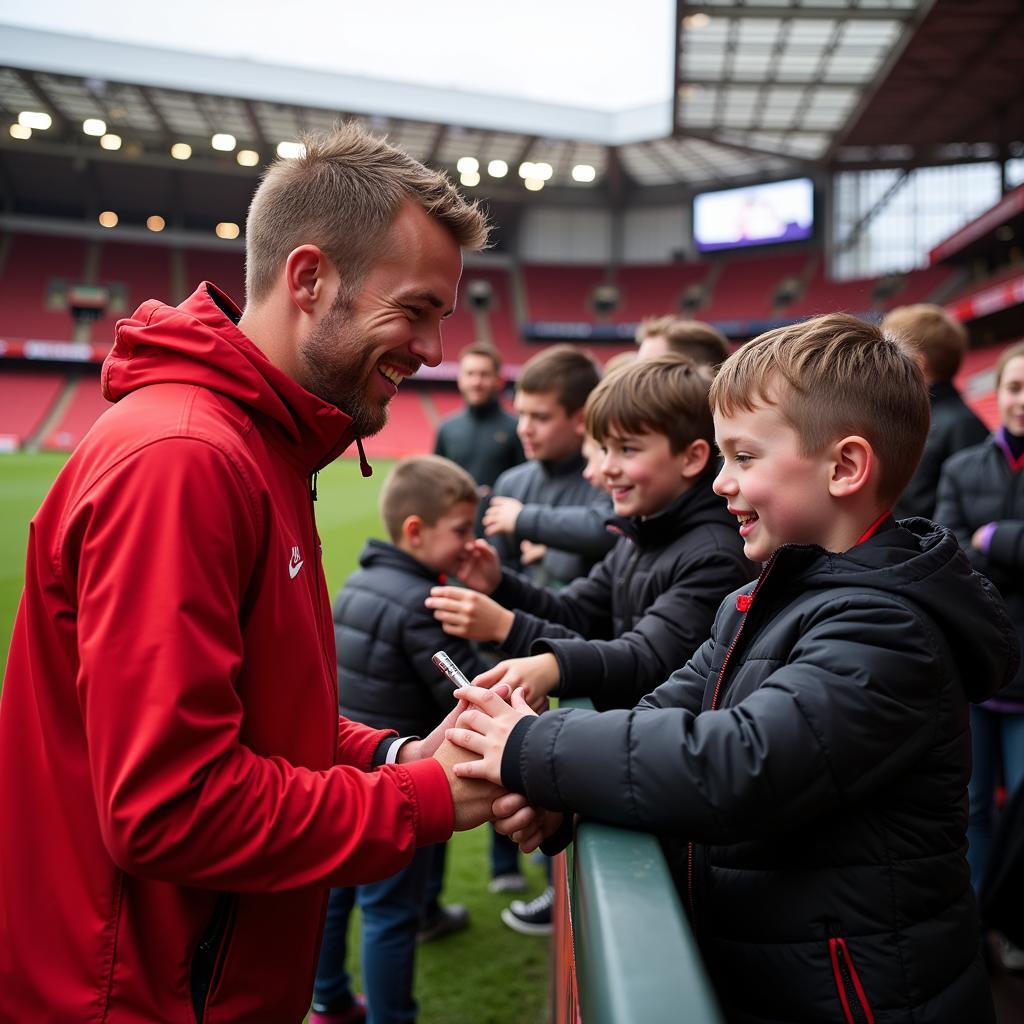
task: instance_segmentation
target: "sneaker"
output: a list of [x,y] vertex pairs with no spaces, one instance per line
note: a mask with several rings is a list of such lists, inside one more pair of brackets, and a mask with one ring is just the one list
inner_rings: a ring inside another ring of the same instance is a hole
[[491,879],[487,886],[488,892],[495,894],[504,893],[522,893],[527,891],[527,880],[522,874],[516,872],[497,875]]
[[533,935],[549,935],[552,931],[552,914],[554,899],[554,888],[550,885],[540,895],[529,901],[515,900],[501,912],[501,919],[508,927],[522,934]]
[[455,903],[440,907],[422,920],[417,935],[417,942],[429,942],[465,929],[469,923],[469,914],[467,909],[464,905]]
[[1003,966],[1007,971],[1016,972],[1024,971],[1024,949],[1014,944],[1004,937],[1001,937],[999,947],[999,958]]
[[361,995],[355,995],[353,1004],[344,1012],[325,1012],[312,1009],[307,1019],[307,1024],[365,1024],[367,1013],[365,998]]

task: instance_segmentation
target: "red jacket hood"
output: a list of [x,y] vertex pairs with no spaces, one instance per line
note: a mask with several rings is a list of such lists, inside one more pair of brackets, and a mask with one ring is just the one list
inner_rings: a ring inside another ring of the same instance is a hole
[[139,388],[162,383],[192,384],[220,393],[251,411],[278,424],[284,440],[306,472],[317,470],[337,458],[354,440],[350,417],[312,394],[270,362],[261,350],[241,331],[228,311],[239,317],[241,313],[229,297],[205,280],[188,299],[176,307],[154,300],[146,301],[131,317],[117,322],[114,346],[104,362],[102,374],[103,395],[113,403]]

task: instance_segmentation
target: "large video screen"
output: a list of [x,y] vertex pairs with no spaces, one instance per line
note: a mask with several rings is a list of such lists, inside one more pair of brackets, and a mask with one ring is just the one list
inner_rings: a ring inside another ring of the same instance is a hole
[[814,189],[810,178],[801,178],[700,194],[694,198],[693,220],[695,244],[700,252],[792,242],[810,238],[813,232]]

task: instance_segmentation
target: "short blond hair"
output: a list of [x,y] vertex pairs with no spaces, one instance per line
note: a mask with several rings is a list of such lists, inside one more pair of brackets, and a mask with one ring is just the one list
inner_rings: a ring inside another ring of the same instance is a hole
[[799,436],[804,455],[817,454],[834,441],[854,433],[868,440],[880,462],[879,497],[889,504],[900,495],[916,469],[929,430],[930,412],[928,393],[921,370],[913,358],[878,327],[850,315],[834,313],[768,332],[745,344],[724,363],[710,389],[711,410],[728,416],[738,409],[750,411],[758,405],[775,405]]
[[487,246],[488,222],[478,203],[465,201],[444,174],[431,170],[404,152],[364,130],[357,122],[346,123],[330,133],[311,134],[304,137],[304,156],[277,160],[266,170],[249,206],[246,234],[246,301],[260,300],[270,292],[288,254],[302,244],[315,244],[330,258],[348,290],[357,285],[382,249],[383,240],[404,202],[414,201],[430,216],[446,227],[461,247],[474,252]]
[[894,308],[882,320],[882,328],[895,337],[914,354],[921,354],[929,377],[936,382],[951,381],[958,371],[968,346],[968,335],[963,325],[948,314],[942,307],[933,304],[921,303]]
[[457,504],[461,502],[476,504],[480,498],[476,483],[465,470],[450,460],[436,455],[422,455],[404,458],[397,463],[384,481],[379,498],[379,512],[391,539],[396,544],[401,538],[403,524],[409,516],[417,515],[429,526],[433,526]]
[[486,357],[491,361],[496,373],[500,373],[503,365],[502,357],[496,346],[485,340],[476,340],[466,345],[459,351],[458,360],[460,364],[466,357],[476,355]]
[[714,427],[708,397],[710,380],[692,360],[670,353],[650,360],[636,361],[608,373],[589,396],[585,408],[585,427],[588,434],[600,443],[617,431],[632,435],[649,432],[667,436],[672,453],[683,452],[694,440],[705,439],[710,445],[714,440]]
[[677,316],[669,315],[643,320],[637,328],[635,338],[637,347],[650,337],[664,337],[669,351],[688,357],[700,365],[718,367],[732,352],[726,336],[715,327],[702,321],[687,319]]

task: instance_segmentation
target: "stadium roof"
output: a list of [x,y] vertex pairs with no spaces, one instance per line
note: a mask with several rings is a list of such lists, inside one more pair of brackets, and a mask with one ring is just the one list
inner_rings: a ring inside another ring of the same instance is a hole
[[[350,74],[12,27],[0,29],[0,113],[12,122],[26,109],[50,113],[53,126],[27,140],[0,137],[0,182],[8,210],[75,215],[104,208],[115,197],[125,210],[161,203],[186,225],[243,213],[259,165],[271,158],[278,143],[332,124],[340,116],[359,118],[421,159],[455,173],[462,157],[478,162],[479,191],[490,199],[501,219],[528,200],[594,204],[677,201],[697,189],[809,173],[827,167],[925,163],[925,153],[940,160],[990,158],[999,145],[1021,139],[1019,64],[1022,5],[1013,0],[749,0],[678,0],[674,10],[675,60],[665,99],[622,109],[599,109],[356,76]],[[85,119],[100,120],[121,146],[109,151],[81,131]],[[543,197],[526,192],[516,170],[528,163],[543,167]],[[210,147],[214,133],[233,135],[234,149],[220,153]],[[174,142],[190,145],[193,158],[185,165],[169,155]],[[242,148],[259,154],[252,168],[235,162]],[[575,181],[573,171],[581,164],[593,168],[593,181]],[[965,133],[991,145],[986,151],[961,145]],[[502,178],[487,173],[495,160],[508,166]],[[628,77],[630,68],[610,66],[609,76]],[[957,88],[966,74],[972,88]]]

